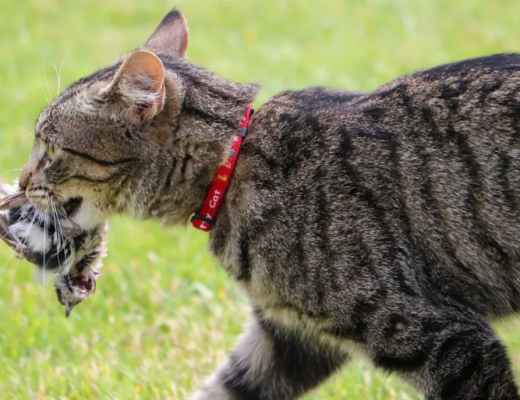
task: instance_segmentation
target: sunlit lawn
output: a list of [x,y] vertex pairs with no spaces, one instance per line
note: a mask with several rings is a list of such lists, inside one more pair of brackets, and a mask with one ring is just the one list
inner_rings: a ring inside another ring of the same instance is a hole
[[[327,0],[314,3],[302,0],[259,1],[179,0],[175,3],[160,0],[1,0],[0,15],[0,178],[14,180],[31,149],[33,123],[38,113],[59,90],[56,70],[61,71],[61,88],[142,43],[165,13],[175,5],[185,13],[191,26],[189,59],[236,81],[257,81],[263,85],[257,106],[279,90],[324,85],[365,91],[414,69],[485,54],[518,50],[520,3],[516,1],[444,0]],[[227,278],[206,251],[207,236],[190,228],[163,229],[156,224],[118,218],[111,221],[110,249],[96,295],[73,311],[72,317],[66,321],[51,286],[41,287],[32,281],[33,267],[12,257],[6,246],[0,246],[0,399],[185,399],[224,358],[247,319],[247,303],[235,284]],[[413,391],[399,381],[356,361],[305,399],[418,399]],[[498,330],[508,345],[516,371],[520,377],[520,351],[519,322],[502,323]]]

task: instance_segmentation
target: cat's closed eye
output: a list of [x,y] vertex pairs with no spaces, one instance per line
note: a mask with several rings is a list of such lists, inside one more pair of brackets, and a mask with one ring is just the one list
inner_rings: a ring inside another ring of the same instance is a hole
[[59,149],[59,146],[54,143],[50,142],[48,144],[47,142],[46,150],[47,154],[51,160],[54,160],[56,153]]
[[55,143],[41,139],[40,139],[39,143],[42,150],[42,156],[41,160],[39,164],[40,168],[45,169],[49,167],[53,162],[60,147]]

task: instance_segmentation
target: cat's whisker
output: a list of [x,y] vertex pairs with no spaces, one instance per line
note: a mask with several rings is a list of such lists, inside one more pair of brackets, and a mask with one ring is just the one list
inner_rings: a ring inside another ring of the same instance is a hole
[[57,77],[57,97],[60,93],[61,89],[61,75],[63,63],[65,62],[66,58],[63,58],[60,64],[59,71],[57,68],[55,64],[54,63],[52,64],[55,70]]
[[[43,284],[45,287],[45,278],[46,260],[46,255],[47,251],[45,250],[44,250],[43,255],[43,269],[42,267],[43,273],[42,275],[43,279]],[[44,249],[48,248],[47,247],[46,242],[47,232],[47,228],[44,222],[44,233],[43,235]]]
[[49,104],[50,104],[52,100],[52,96],[48,82],[48,81],[45,70],[44,71],[44,77],[47,90],[47,92],[49,99]]
[[[8,259],[0,271],[0,275],[3,274],[6,268],[9,264],[13,257],[18,254],[15,250],[12,250],[10,257]],[[13,280],[14,282],[14,277]]]
[[65,237],[61,220],[60,216],[55,206],[54,208],[55,212],[56,224],[60,228],[56,230],[59,231],[59,235],[60,245],[59,247],[61,252],[64,250],[67,244],[67,240]]
[[[38,216],[38,209],[35,208],[35,212],[34,213],[33,218],[29,224],[27,229],[22,237],[23,238],[19,238],[15,235],[13,235],[17,240],[18,244],[22,244],[26,243],[26,241],[29,235],[31,230],[33,229],[34,223],[36,219]],[[20,258],[18,258],[13,273],[13,278],[11,284],[14,284],[14,279],[15,281],[16,274],[20,260]]]
[[66,240],[63,233],[63,230],[58,211],[57,210],[55,204],[51,203],[52,210],[54,215],[54,219],[56,228],[55,230],[55,234],[57,233],[56,237],[57,247],[57,251],[59,252],[63,251],[66,246]]
[[6,234],[1,237],[2,240],[6,239],[9,234],[10,236],[10,232],[6,232]]
[[45,92],[42,85],[40,85],[40,89],[42,92],[42,93],[44,96],[48,106],[50,103],[50,99]]
[[35,209],[33,217],[31,221],[29,222],[27,230],[26,230],[21,238],[20,239],[17,235],[13,235],[19,244],[24,244],[28,237],[30,233],[33,228],[34,222],[36,219],[38,215],[38,211],[39,210]]
[[18,267],[19,264],[21,259],[18,256],[17,259],[13,273],[13,277],[12,284],[14,284],[14,279],[15,281],[16,274]]
[[[49,206],[50,204],[49,220],[49,224],[54,223],[54,228],[55,226],[54,233],[55,237],[54,239],[57,250],[56,251],[58,255],[60,250],[59,248],[59,244],[57,232],[58,231],[56,223],[55,214],[54,203],[50,197],[51,196],[46,196]],[[45,273],[46,263],[44,260],[43,267],[43,283],[45,287]],[[47,235],[45,233],[44,238],[44,242]],[[45,227],[46,232],[49,231]],[[54,243],[51,242],[51,247]],[[57,256],[58,258],[58,263],[59,261],[59,256]],[[45,244],[44,247],[46,247]]]
[[55,226],[54,236],[53,239],[56,246],[58,253],[61,249],[61,239],[59,229],[60,231],[61,227],[59,227],[59,223],[54,206],[55,205],[51,204],[51,208],[53,221]]
[[[46,218],[45,212],[37,209],[36,208],[35,213],[39,221],[35,228],[38,230],[40,229],[42,224],[45,224]],[[43,234],[43,238],[44,248],[45,250],[46,248],[46,233],[44,230]],[[46,264],[45,259],[46,251],[44,250],[43,255],[44,262],[43,265],[43,269],[45,272],[45,266]],[[42,213],[44,218],[40,218]],[[42,275],[45,276],[45,274]]]
[[[11,254],[4,265],[3,266],[0,270],[0,274],[3,274],[6,268],[9,264],[13,257],[14,256],[18,254],[18,252],[14,249],[12,249]],[[2,236],[2,240],[6,238],[9,234],[10,236],[10,232],[8,231]],[[16,236],[12,235],[16,239],[17,239]]]
[[49,197],[49,201],[51,213],[50,215],[55,228],[55,235],[54,239],[56,248],[56,255],[59,267],[60,273],[63,269],[60,259],[59,254],[65,249],[66,243],[63,236],[62,229],[59,217],[55,203]]
[[23,205],[22,206],[19,211],[20,215],[22,215],[26,213],[33,205],[29,202],[28,202]]
[[1,172],[0,173],[2,175],[13,172],[20,171],[23,169],[21,168],[16,168],[18,169],[14,169]]
[[66,240],[63,234],[62,228],[59,216],[56,209],[55,205],[51,200],[50,202],[51,208],[54,214],[55,232],[59,232],[57,239],[56,249],[58,265],[59,265],[59,270],[62,275],[64,275],[64,269],[62,265],[60,260],[59,253],[65,250],[66,244]]

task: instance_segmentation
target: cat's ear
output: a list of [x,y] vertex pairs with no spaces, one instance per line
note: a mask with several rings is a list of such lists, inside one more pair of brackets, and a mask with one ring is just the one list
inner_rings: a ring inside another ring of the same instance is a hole
[[141,48],[156,53],[158,52],[167,53],[179,58],[184,58],[188,45],[188,27],[187,22],[182,13],[176,10],[173,10],[166,15],[150,37]]
[[116,106],[116,109],[120,110],[129,122],[136,125],[141,125],[145,120],[155,116],[163,109],[165,100],[165,70],[161,60],[154,54],[148,51],[139,50],[131,54],[125,59],[110,85],[105,91],[106,97],[110,106]]

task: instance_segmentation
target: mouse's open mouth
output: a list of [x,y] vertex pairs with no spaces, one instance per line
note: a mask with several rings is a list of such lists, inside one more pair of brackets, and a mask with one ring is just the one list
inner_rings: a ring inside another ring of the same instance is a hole
[[80,274],[72,276],[69,275],[70,282],[73,287],[77,290],[83,293],[87,294],[94,293],[96,288],[96,276],[91,277]]
[[95,292],[96,288],[96,280],[100,274],[99,271],[91,270],[88,276],[80,273],[78,274],[58,275],[57,280],[62,283],[59,285],[55,283],[56,291],[59,301],[65,308],[66,317],[69,317],[71,310],[78,304]]

